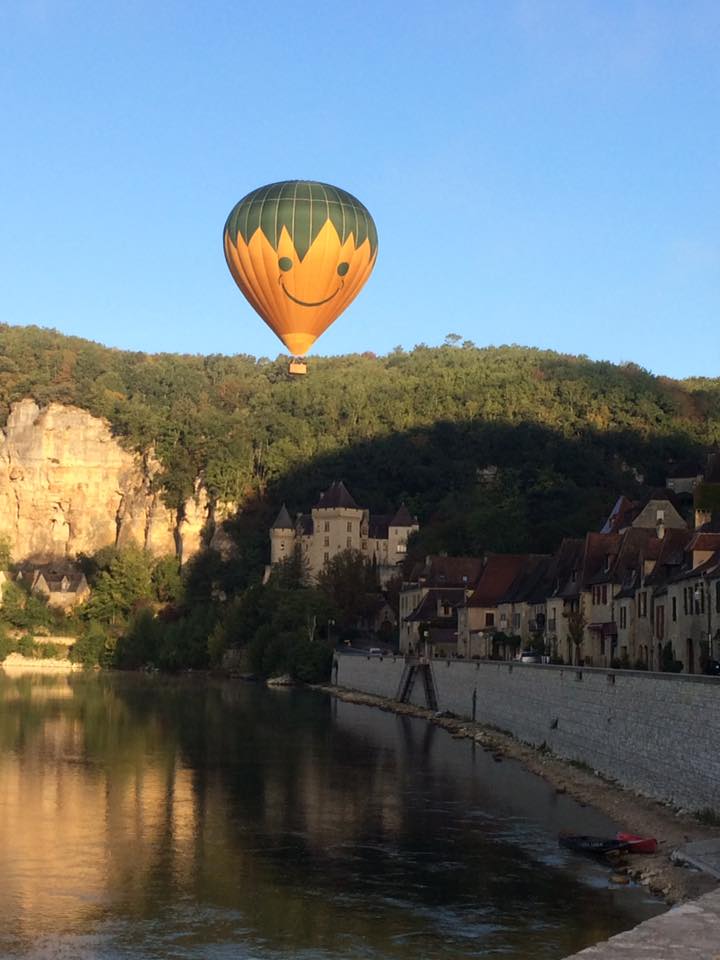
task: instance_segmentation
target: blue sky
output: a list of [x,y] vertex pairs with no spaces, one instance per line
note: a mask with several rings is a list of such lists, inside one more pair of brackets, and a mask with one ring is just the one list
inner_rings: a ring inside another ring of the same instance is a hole
[[520,343],[621,362],[630,360],[668,376],[720,375],[720,6],[717,0],[441,0],[287,3],[161,0],[0,0],[0,322],[34,323],[132,350],[277,355],[283,348],[240,295],[227,270],[221,248],[221,230],[231,206],[251,189],[276,180],[308,177],[343,186],[366,204],[377,222],[381,247],[376,270],[361,295],[315,346],[313,353],[339,353],[438,343],[451,331],[480,344]]

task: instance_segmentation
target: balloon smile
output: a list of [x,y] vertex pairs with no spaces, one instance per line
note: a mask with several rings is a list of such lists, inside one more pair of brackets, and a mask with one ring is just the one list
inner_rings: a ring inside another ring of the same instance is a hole
[[286,288],[280,276],[279,280],[282,290],[289,299],[300,306],[309,307],[317,307],[327,303],[341,290],[344,285],[344,281],[341,281],[336,290],[328,297],[322,300],[315,302],[308,302],[300,300],[291,294]]

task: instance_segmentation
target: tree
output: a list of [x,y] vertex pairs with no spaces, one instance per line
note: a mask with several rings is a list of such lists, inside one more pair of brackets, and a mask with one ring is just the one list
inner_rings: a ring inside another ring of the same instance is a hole
[[175,556],[164,556],[155,561],[152,567],[151,578],[157,600],[162,603],[176,603],[181,599],[183,591],[183,584],[179,562]]
[[364,558],[360,552],[352,549],[348,549],[337,554],[328,560],[317,578],[318,590],[325,596],[336,612],[335,618],[342,629],[347,629],[356,626],[367,617],[373,609],[380,587],[376,568]]
[[120,551],[107,568],[100,573],[90,598],[84,606],[84,614],[87,619],[113,624],[126,621],[133,609],[143,601],[147,603],[153,599],[154,592],[151,574],[152,559],[148,553],[135,547],[130,547]]
[[581,606],[578,609],[569,611],[563,614],[567,618],[568,634],[575,648],[575,665],[581,665],[581,648],[584,640],[587,621]]

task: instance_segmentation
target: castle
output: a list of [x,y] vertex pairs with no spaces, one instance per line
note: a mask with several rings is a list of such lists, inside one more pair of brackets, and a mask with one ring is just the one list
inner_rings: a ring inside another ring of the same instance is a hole
[[284,504],[270,530],[271,552],[271,566],[289,557],[299,545],[311,576],[315,578],[329,560],[343,551],[350,549],[360,552],[367,560],[376,564],[382,586],[398,571],[398,564],[404,560],[410,534],[419,530],[419,523],[402,504],[394,515],[378,515],[358,506],[342,481],[335,481],[320,497],[310,514],[299,514],[294,522]]

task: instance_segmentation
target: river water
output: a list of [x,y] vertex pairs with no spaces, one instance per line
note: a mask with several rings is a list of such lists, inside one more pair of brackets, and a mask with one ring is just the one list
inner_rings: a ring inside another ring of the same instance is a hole
[[608,870],[557,848],[559,830],[608,834],[618,826],[560,794],[510,760],[497,763],[490,754],[425,722],[338,701],[313,690],[270,690],[244,683],[118,675],[6,676],[0,672],[0,958],[188,958],[248,960],[501,957],[505,960],[556,960],[663,910],[639,887],[612,887]]

